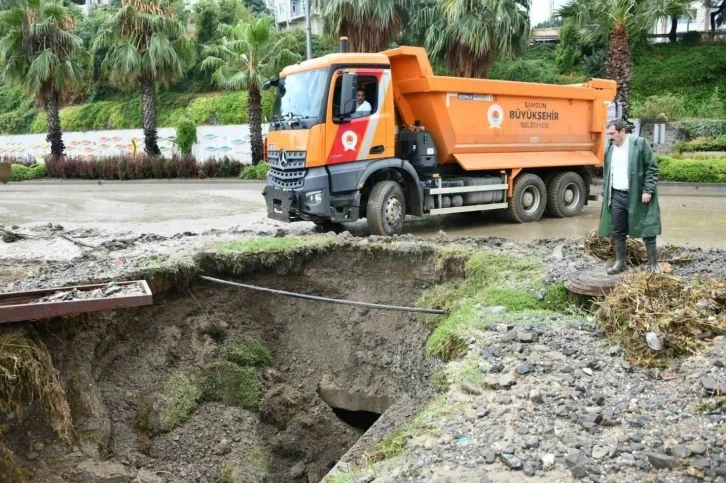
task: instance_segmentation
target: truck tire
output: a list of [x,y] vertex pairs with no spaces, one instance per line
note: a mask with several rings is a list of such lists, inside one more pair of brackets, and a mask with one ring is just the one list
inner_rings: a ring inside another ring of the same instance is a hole
[[401,233],[404,225],[406,210],[406,203],[404,193],[400,185],[394,181],[387,180],[376,184],[370,194],[367,205],[367,223],[371,234],[382,236],[390,236]]
[[507,219],[513,222],[521,223],[538,221],[543,214],[546,207],[547,194],[545,184],[539,176],[531,173],[527,173],[519,175],[514,182],[513,195],[506,210]]
[[559,218],[570,217],[578,215],[582,210],[584,205],[586,193],[585,183],[582,177],[576,172],[569,171],[558,174],[551,179],[547,186],[547,209],[549,214]]

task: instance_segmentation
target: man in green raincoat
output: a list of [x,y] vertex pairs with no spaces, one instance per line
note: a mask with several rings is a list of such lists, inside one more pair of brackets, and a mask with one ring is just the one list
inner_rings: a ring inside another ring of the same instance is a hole
[[622,119],[608,122],[606,133],[610,141],[605,153],[604,168],[603,202],[600,219],[599,232],[601,237],[613,235],[616,258],[615,264],[607,270],[608,274],[616,274],[626,270],[626,239],[628,235],[632,238],[642,238],[645,244],[649,263],[649,270],[658,272],[656,237],[661,234],[661,224],[657,190],[658,168],[657,160],[650,146],[643,137],[631,136],[627,133],[627,124]]

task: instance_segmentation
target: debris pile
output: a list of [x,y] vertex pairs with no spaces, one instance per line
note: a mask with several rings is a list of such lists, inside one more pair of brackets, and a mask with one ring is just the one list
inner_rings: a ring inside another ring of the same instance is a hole
[[672,358],[697,352],[701,349],[703,341],[726,333],[726,279],[718,280],[705,276],[686,282],[675,276],[664,274],[633,273],[612,291],[599,305],[598,314],[604,321],[603,329],[626,347],[635,363],[653,367],[667,365]]
[[[611,237],[600,237],[597,231],[587,232],[584,239],[585,253],[601,260],[605,260],[614,259],[615,255],[613,241]],[[638,265],[645,263],[648,259],[645,244],[639,239],[627,238],[627,260],[629,264]],[[674,247],[667,246],[658,248],[658,258],[660,262],[677,263],[683,263],[693,260],[693,256]]]
[[110,282],[101,288],[97,288],[93,290],[79,290],[77,287],[70,290],[59,292],[31,301],[32,304],[78,300],[95,299],[111,297],[131,296],[144,294],[144,289],[140,283],[135,283],[119,285],[115,282]]

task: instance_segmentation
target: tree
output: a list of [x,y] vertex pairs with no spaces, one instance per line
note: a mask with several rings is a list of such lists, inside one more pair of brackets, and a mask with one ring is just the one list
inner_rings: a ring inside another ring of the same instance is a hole
[[257,16],[262,17],[269,16],[270,14],[269,10],[266,5],[265,0],[243,0],[243,4],[252,12]]
[[349,40],[349,47],[352,52],[379,52],[385,50],[401,33],[407,17],[413,6],[413,0],[313,0],[313,5],[323,19],[325,32],[335,37],[346,36]]
[[192,43],[187,35],[185,24],[177,19],[170,2],[166,0],[122,0],[120,10],[108,18],[103,29],[93,41],[93,52],[104,48],[108,49],[102,66],[110,75],[111,82],[119,86],[131,86],[136,85],[140,88],[142,99],[142,113],[146,155],[155,157],[161,154],[158,144],[156,124],[156,85],[167,87],[183,79],[187,70],[195,57]]
[[704,6],[710,9],[710,22],[711,38],[714,39],[716,27],[719,27],[725,23],[726,23],[726,0],[704,0]]
[[6,4],[7,10],[0,12],[0,64],[2,68],[1,78],[3,83],[19,86],[36,99],[36,103],[44,107],[48,118],[48,129],[47,140],[51,146],[51,155],[56,156],[63,156],[65,148],[63,141],[59,110],[60,98],[64,91],[82,82],[83,75],[82,62],[87,55],[80,38],[72,33],[77,18],[72,10],[63,6],[60,0],[9,0]]
[[267,79],[278,74],[284,67],[297,61],[300,57],[289,49],[290,35],[277,38],[273,35],[273,21],[269,18],[263,18],[251,23],[239,22],[236,26],[219,25],[223,36],[219,43],[205,47],[203,52],[206,57],[201,65],[202,69],[212,71],[212,81],[223,89],[236,90],[247,89],[249,97],[249,119],[251,138],[252,163],[256,164],[263,158],[262,126],[262,105],[261,88]]
[[415,23],[419,29],[427,30],[426,45],[433,57],[445,59],[455,76],[473,78],[486,78],[495,57],[505,58],[517,55],[528,47],[530,28],[528,0],[482,0],[475,2],[468,0],[441,0],[419,10],[415,18]]
[[652,28],[659,19],[668,18],[678,2],[688,4],[690,0],[572,0],[557,13],[564,18],[571,18],[580,29],[584,41],[607,46],[608,51],[605,63],[605,70],[608,78],[616,81],[617,85],[616,102],[622,103],[624,119],[629,120],[632,71],[632,55],[630,45],[631,38],[637,38]]

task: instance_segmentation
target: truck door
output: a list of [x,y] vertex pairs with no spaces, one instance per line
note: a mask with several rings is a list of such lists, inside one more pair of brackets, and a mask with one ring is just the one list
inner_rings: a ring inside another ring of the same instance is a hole
[[329,98],[326,140],[327,164],[331,164],[380,159],[393,156],[393,143],[388,134],[393,132],[392,125],[392,95],[390,87],[390,70],[379,68],[344,69],[358,74],[358,107],[356,113],[348,120],[339,121],[341,89],[341,70],[335,73]]

